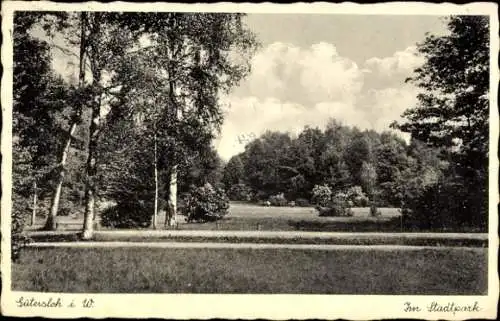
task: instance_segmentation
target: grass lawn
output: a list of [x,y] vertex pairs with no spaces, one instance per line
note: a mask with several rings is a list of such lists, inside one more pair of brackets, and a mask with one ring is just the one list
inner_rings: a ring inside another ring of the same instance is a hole
[[[227,216],[218,222],[196,223],[187,223],[184,216],[179,216],[179,225],[175,228],[185,230],[253,230],[286,231],[302,230],[307,231],[401,231],[398,208],[380,208],[382,215],[378,217],[369,217],[369,208],[353,208],[354,217],[319,217],[317,211],[311,207],[268,207],[244,203],[232,202]],[[82,217],[71,216],[59,216],[57,220],[61,229],[73,230],[81,229],[82,223]],[[43,227],[44,219],[38,219],[38,225],[27,229],[34,229]],[[163,228],[164,213],[159,213],[160,228]]]
[[[423,230],[414,230],[401,227],[401,214],[397,208],[379,208],[382,216],[370,217],[369,208],[352,208],[354,217],[319,217],[318,213],[313,207],[269,207],[245,203],[231,202],[229,212],[223,219],[216,222],[196,223],[185,223],[185,216],[178,215],[178,226],[165,229],[197,230],[228,230],[251,231],[259,230],[266,231],[313,231],[336,232],[427,232]],[[57,218],[60,230],[81,230],[83,223],[82,217],[74,215],[62,216]],[[43,227],[44,219],[39,219],[36,226],[27,226],[27,230],[35,230]],[[160,211],[158,219],[160,229],[164,229],[163,223],[165,218],[164,213]],[[452,230],[458,232],[481,232],[466,228],[462,230]],[[451,232],[443,230],[432,230],[432,232]],[[107,229],[102,226],[98,229]]]
[[13,265],[12,278],[13,290],[55,292],[146,293],[291,293],[336,294],[478,295],[487,293],[487,248],[466,248],[381,251],[368,249],[323,251],[277,249],[173,249],[143,248],[55,248],[48,249],[29,248],[22,252],[21,261]]

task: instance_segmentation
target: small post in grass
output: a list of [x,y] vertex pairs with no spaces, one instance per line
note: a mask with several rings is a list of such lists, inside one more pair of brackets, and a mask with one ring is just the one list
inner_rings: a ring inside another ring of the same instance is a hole
[[402,201],[401,204],[401,208],[399,209],[400,215],[400,224],[401,232],[403,232],[403,215],[404,201]]
[[36,219],[37,201],[37,186],[36,181],[34,181],[33,186],[33,205],[31,221],[31,226],[34,226],[36,223]]

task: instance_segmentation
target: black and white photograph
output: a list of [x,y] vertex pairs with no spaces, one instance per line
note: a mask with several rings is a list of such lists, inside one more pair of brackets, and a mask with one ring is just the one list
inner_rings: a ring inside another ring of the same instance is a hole
[[2,244],[2,314],[19,316],[72,317],[253,318],[416,318],[439,319],[496,318],[499,289],[497,267],[498,231],[498,19],[496,3],[472,3],[464,6],[416,3],[408,7],[397,3],[376,5],[310,4],[201,4],[63,3],[10,1],[2,5]]

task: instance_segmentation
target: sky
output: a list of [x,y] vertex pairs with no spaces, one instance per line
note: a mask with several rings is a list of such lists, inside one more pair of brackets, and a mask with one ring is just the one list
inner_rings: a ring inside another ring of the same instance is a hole
[[[390,123],[399,119],[404,110],[416,104],[417,89],[404,81],[424,60],[416,55],[416,43],[424,40],[427,32],[438,35],[446,32],[445,23],[441,16],[316,14],[250,14],[244,18],[248,28],[254,32],[261,46],[251,61],[251,73],[230,94],[220,97],[225,109],[225,120],[214,146],[224,161],[245,150],[246,138],[258,137],[267,130],[284,131],[297,134],[306,126],[323,128],[332,117],[348,126],[379,131],[389,130]],[[55,70],[76,80],[76,64],[61,52],[54,50],[53,65]]]
[[252,70],[248,77],[223,100],[228,106],[220,135],[214,144],[224,161],[244,150],[245,137],[257,137],[267,130],[287,131],[295,135],[306,126],[323,128],[330,119],[334,118],[349,126],[356,126],[361,129],[388,130],[390,123],[399,119],[404,110],[416,103],[417,90],[410,84],[406,84],[404,80],[423,62],[423,58],[416,55],[416,43],[424,41],[426,32],[439,35],[446,32],[443,17],[435,16],[354,15],[310,14],[253,14],[246,17],[247,26],[255,32],[262,45],[252,60]]

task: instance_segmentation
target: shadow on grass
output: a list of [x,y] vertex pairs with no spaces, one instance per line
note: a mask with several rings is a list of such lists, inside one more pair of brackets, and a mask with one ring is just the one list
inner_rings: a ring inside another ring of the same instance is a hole
[[385,219],[374,219],[370,220],[366,219],[362,220],[336,221],[324,221],[304,220],[296,221],[290,220],[288,221],[289,225],[293,226],[295,230],[304,231],[340,232],[400,232],[405,231],[401,225],[401,221],[399,217],[395,218]]

